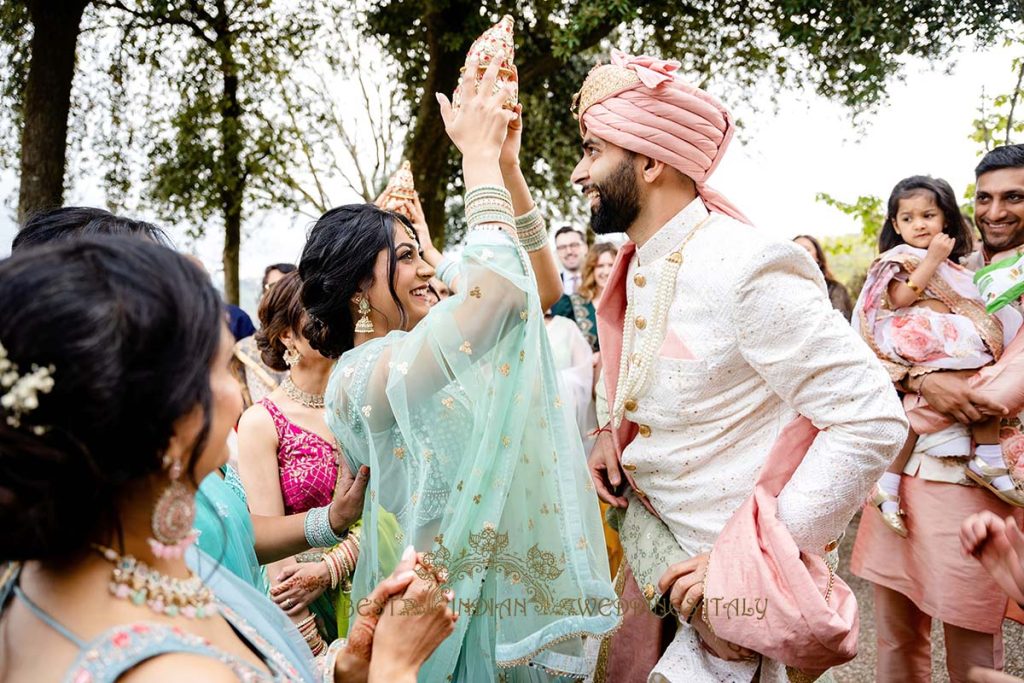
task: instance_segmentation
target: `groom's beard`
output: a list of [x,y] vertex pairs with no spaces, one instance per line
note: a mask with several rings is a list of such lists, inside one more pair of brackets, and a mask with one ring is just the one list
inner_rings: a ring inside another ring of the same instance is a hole
[[639,190],[636,178],[636,172],[631,159],[625,159],[609,176],[604,182],[592,184],[592,188],[599,192],[598,208],[591,210],[591,227],[596,234],[624,233],[629,229],[638,216],[640,209]]

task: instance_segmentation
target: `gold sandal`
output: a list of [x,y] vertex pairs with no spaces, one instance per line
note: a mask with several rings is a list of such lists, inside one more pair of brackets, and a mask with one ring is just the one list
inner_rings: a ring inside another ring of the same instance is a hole
[[966,475],[979,486],[987,490],[1004,502],[1013,506],[1024,508],[1024,493],[1016,486],[1007,490],[1001,490],[995,487],[993,483],[994,479],[1001,476],[1010,476],[1007,468],[990,466],[982,459],[976,456],[965,468]]
[[904,538],[908,538],[908,530],[902,518],[906,515],[901,508],[894,512],[884,512],[881,505],[886,502],[894,502],[898,505],[900,500],[899,497],[888,493],[881,488],[877,482],[869,502],[878,511],[885,525],[900,536]]

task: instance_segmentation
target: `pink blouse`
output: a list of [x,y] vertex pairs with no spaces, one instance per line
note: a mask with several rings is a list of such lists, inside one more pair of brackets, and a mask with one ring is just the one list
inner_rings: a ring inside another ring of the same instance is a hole
[[331,500],[338,473],[336,446],[315,433],[305,429],[287,419],[278,406],[267,397],[258,402],[271,414],[278,437],[278,457],[281,489],[286,515],[304,512],[311,508],[327,505]]

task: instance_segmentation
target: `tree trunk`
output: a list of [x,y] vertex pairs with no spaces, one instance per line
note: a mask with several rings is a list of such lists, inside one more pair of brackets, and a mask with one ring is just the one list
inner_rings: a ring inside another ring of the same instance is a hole
[[22,130],[18,215],[19,223],[33,212],[58,207],[63,201],[68,119],[76,49],[82,15],[89,0],[36,0],[28,3],[33,32],[30,48],[30,63],[24,96],[24,125]]
[[241,136],[242,112],[238,97],[238,68],[232,52],[233,43],[231,34],[226,30],[217,37],[223,83],[223,95],[221,103],[221,168],[219,181],[221,185],[221,206],[224,218],[224,234],[223,261],[225,301],[236,305],[239,303],[239,267],[242,205],[247,176],[241,159],[242,147]]
[[454,46],[441,40],[450,27],[460,25],[472,6],[466,2],[452,2],[444,11],[428,13],[424,18],[427,32],[428,54],[427,74],[415,116],[415,122],[407,146],[407,154],[414,173],[425,216],[434,244],[440,249],[446,245],[445,203],[447,198],[449,173],[448,163],[453,148],[446,133],[434,93],[441,93],[451,97],[459,78],[459,70],[463,66],[468,46]]

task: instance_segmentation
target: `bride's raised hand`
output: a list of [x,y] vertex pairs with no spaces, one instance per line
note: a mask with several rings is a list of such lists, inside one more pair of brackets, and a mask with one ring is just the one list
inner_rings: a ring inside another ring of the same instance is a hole
[[504,87],[496,87],[498,68],[503,56],[499,54],[493,60],[478,82],[478,64],[475,59],[468,62],[461,81],[462,103],[458,109],[454,109],[445,95],[436,94],[447,134],[466,159],[497,161],[506,136],[509,123],[517,114],[501,107],[509,95]]

